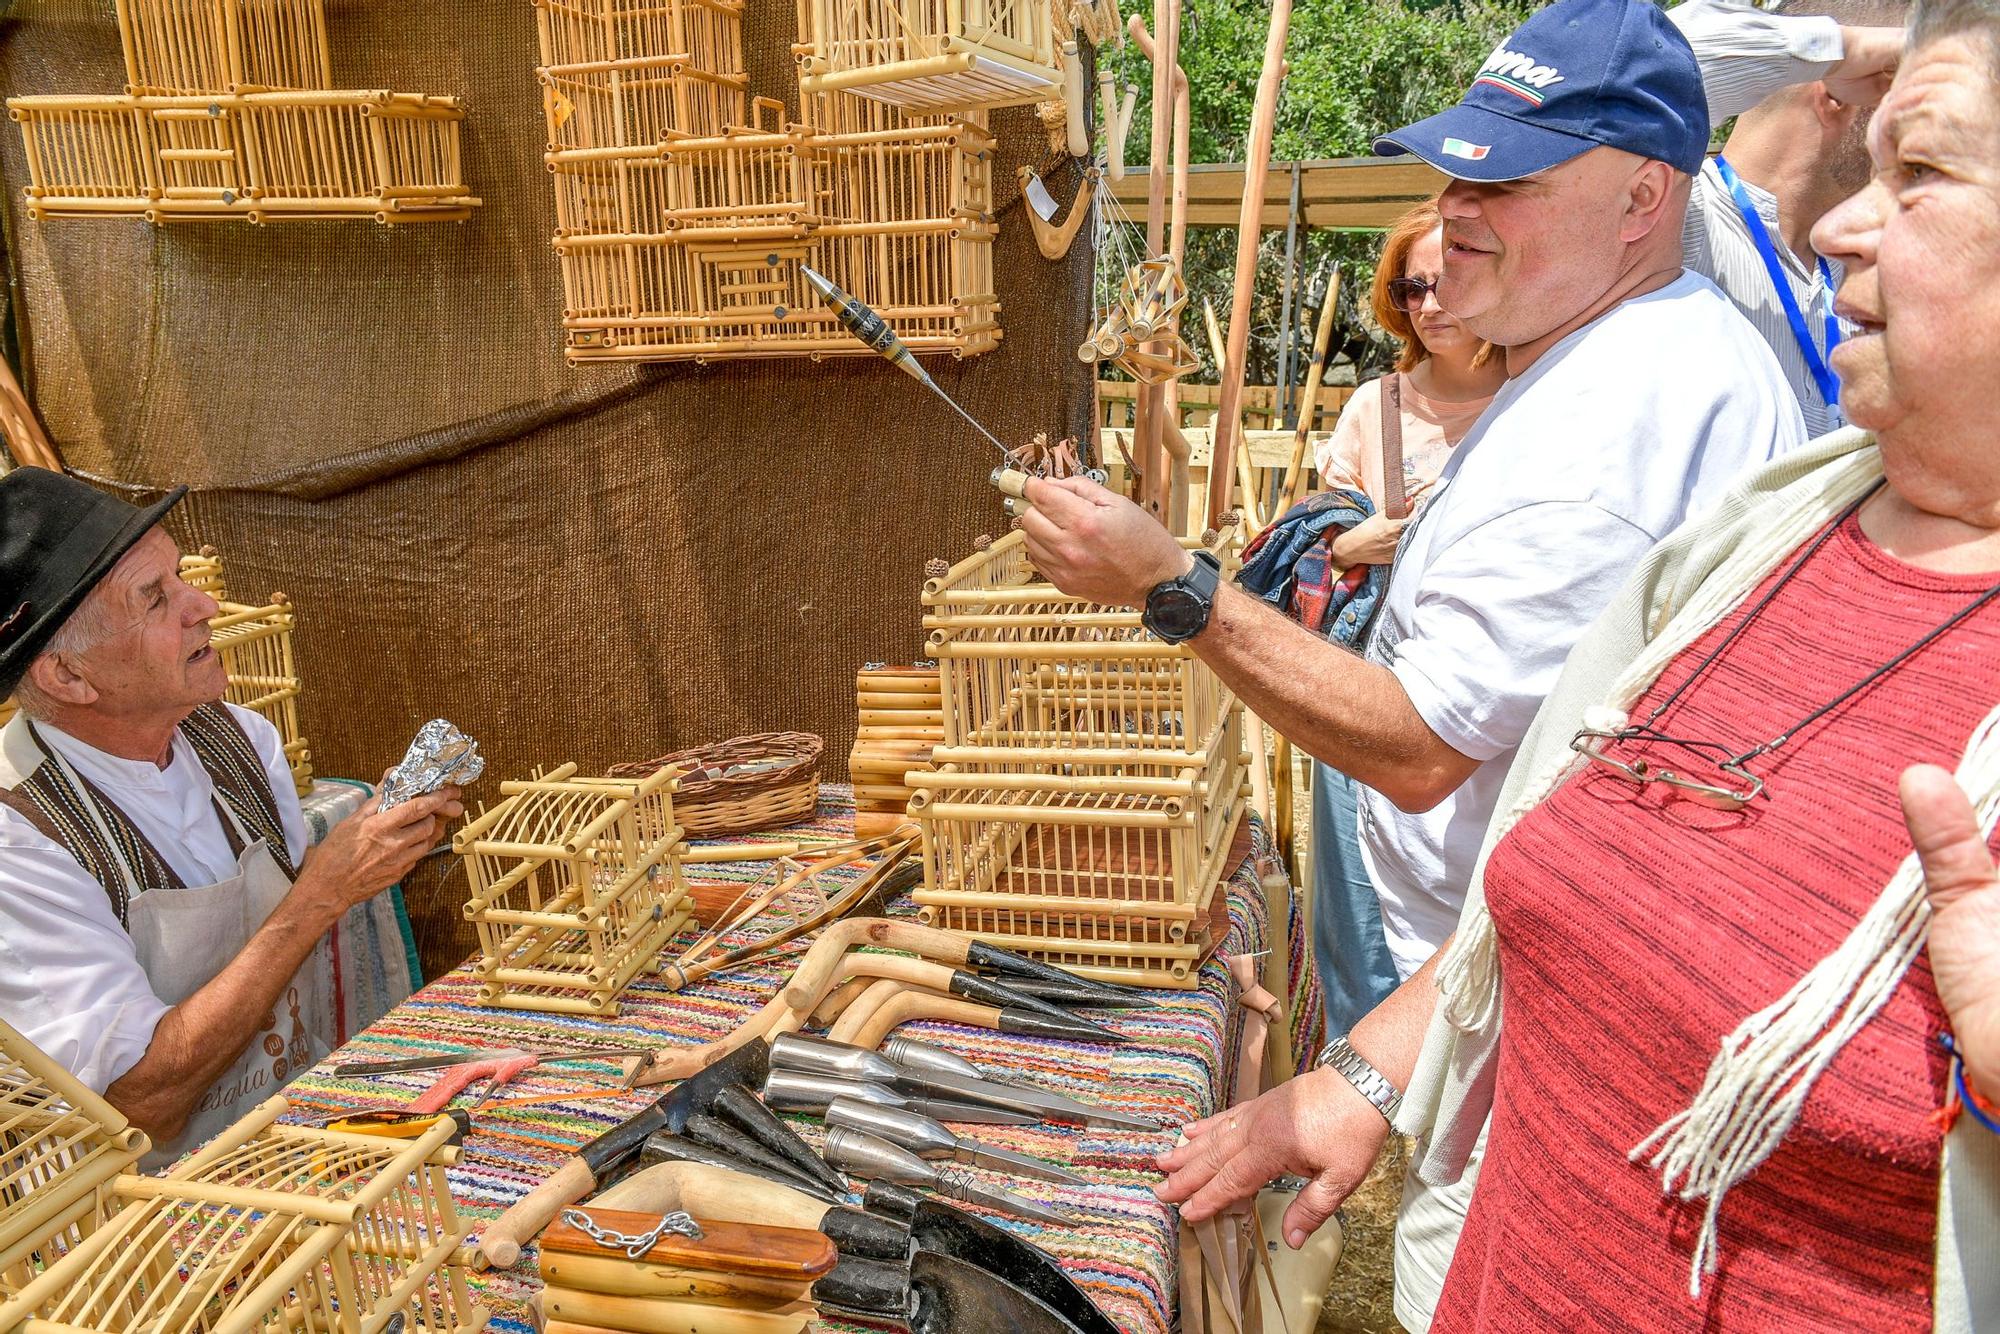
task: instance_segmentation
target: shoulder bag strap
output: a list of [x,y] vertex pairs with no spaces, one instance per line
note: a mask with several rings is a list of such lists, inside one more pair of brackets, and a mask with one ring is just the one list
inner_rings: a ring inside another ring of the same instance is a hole
[[[281,814],[264,765],[247,733],[222,703],[214,703],[198,709],[180,724],[182,730],[211,778],[227,816],[231,816],[253,835],[264,839],[287,878],[296,880],[297,868],[291,863]],[[229,818],[223,818],[224,829],[233,846],[237,843]]]
[[1409,506],[1405,492],[1402,440],[1400,373],[1391,372],[1384,377],[1381,397],[1382,407],[1381,437],[1383,472],[1383,513],[1388,519],[1406,518]]

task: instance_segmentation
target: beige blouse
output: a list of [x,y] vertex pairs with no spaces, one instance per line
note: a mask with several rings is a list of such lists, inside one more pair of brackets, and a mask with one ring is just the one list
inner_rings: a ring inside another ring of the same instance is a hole
[[[1382,397],[1385,376],[1360,385],[1348,400],[1330,436],[1316,447],[1315,458],[1321,489],[1344,487],[1361,490],[1379,510],[1384,494],[1381,439]],[[1401,375],[1402,439],[1406,495],[1436,479],[1454,447],[1466,434],[1492,400],[1493,395],[1457,402],[1436,401],[1416,392],[1408,375]]]

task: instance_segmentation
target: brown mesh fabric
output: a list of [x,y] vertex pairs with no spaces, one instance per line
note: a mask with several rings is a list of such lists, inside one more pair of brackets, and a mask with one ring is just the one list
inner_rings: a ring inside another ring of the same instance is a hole
[[[138,220],[25,222],[19,205],[26,174],[19,131],[0,126],[0,174],[31,397],[75,471],[137,488],[194,487],[175,520],[178,537],[225,551],[232,589],[287,592],[298,609],[303,722],[318,772],[379,776],[425,718],[447,716],[481,741],[492,780],[572,758],[588,769],[750,731],[814,730],[842,757],[854,734],[853,671],[863,660],[907,660],[921,651],[917,591],[926,557],[957,557],[1005,522],[986,479],[995,453],[917,386],[872,358],[570,369],[563,363],[532,7],[524,0],[408,5],[382,0],[328,0],[335,84],[455,95],[467,100],[466,181],[486,201],[470,222],[388,229],[367,222],[148,226]],[[1017,199],[1015,165],[1042,162],[1047,141],[1028,110],[995,114],[1003,147],[994,174],[1002,226],[995,257],[1005,339],[998,351],[964,362],[929,362],[934,377],[1005,440],[1088,429],[1090,371],[1072,351],[1086,331],[1090,261],[1087,237],[1059,264],[1040,258]],[[125,75],[110,0],[21,0],[0,21],[0,86],[7,94],[121,91]],[[795,101],[790,0],[752,0],[745,30],[755,91]],[[428,971],[457,961],[472,941],[457,912],[464,881],[455,873],[411,902]],[[1065,169],[1051,184],[1066,199],[1076,175]]]

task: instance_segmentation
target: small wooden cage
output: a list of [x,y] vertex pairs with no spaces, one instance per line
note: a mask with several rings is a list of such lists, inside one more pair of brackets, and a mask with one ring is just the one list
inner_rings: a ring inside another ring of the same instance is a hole
[[992,272],[991,136],[980,115],[915,122],[887,106],[837,92],[801,97],[800,119],[788,123],[782,101],[752,96],[741,47],[742,0],[662,0],[640,7],[618,0],[536,0],[557,230],[554,242],[565,285],[565,337],[571,360],[673,360],[805,355],[867,355],[807,286],[799,267],[809,263],[879,312],[915,352],[971,355],[991,349],[1000,337]]
[[370,218],[383,223],[464,219],[478,202],[462,181],[459,134],[463,111],[454,98],[384,91],[332,89],[323,0],[116,0],[129,81],[124,95],[50,95],[8,99],[9,114],[22,127],[29,175],[26,212],[31,219],[138,215],[150,222],[235,219],[260,222],[294,219]]
[[669,767],[633,780],[577,776],[573,762],[528,780],[501,783],[504,801],[472,818],[454,837],[454,849],[464,858],[473,894],[463,910],[480,934],[480,1003],[507,1008],[606,1016],[618,1014],[620,993],[689,919],[691,901],[680,864],[683,830],[675,823],[671,796],[677,771]]
[[799,55],[801,94],[849,92],[918,112],[960,111],[1033,103],[1060,96],[1063,74],[1048,0],[799,0]]
[[138,1334],[251,1334],[255,1331],[309,1331],[321,1334],[382,1334],[399,1329],[434,1334],[471,1334],[485,1325],[486,1313],[469,1298],[462,1269],[452,1261],[470,1230],[459,1221],[446,1181],[446,1167],[458,1161],[449,1117],[411,1141],[275,1124],[288,1105],[282,1097],[271,1099],[161,1178],[121,1175],[108,1188],[121,1207],[115,1215],[0,1305],[0,1332],[7,1334]]
[[[929,650],[941,662],[944,741],[934,752],[935,771],[909,773],[910,810],[925,830],[926,881],[915,897],[926,921],[1008,945],[1105,979],[1165,986],[1193,986],[1195,966],[1208,947],[1210,904],[1248,794],[1240,708],[1229,691],[1185,646],[1168,645],[1144,631],[1137,611],[1094,605],[1061,593],[1031,570],[1021,533],[1014,531],[925,585]],[[1233,561],[1222,541],[1225,575]]]
[[0,1022],[0,1303],[12,1298],[39,1272],[58,1262],[105,1222],[110,1209],[109,1183],[148,1152],[149,1140],[108,1103],[7,1024]]
[[198,553],[182,556],[179,569],[181,580],[218,601],[218,613],[209,624],[226,675],[225,700],[262,715],[278,729],[297,794],[303,797],[312,787],[311,750],[300,728],[297,703],[302,690],[292,642],[297,617],[287,596],[275,591],[263,606],[230,601],[222,559],[213,547],[204,546]]

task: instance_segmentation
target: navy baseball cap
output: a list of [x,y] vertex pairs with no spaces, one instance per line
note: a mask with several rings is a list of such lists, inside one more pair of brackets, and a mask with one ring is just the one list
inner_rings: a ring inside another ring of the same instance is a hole
[[1644,0],[1561,0],[1533,14],[1490,55],[1458,106],[1375,140],[1377,155],[1413,154],[1454,178],[1487,182],[1514,180],[1551,168],[1602,144],[1661,161],[1691,175],[1702,167],[1711,130],[1701,74],[1688,41],[1660,9]]

